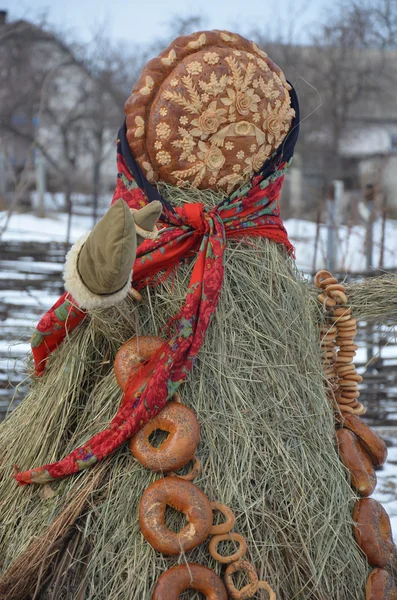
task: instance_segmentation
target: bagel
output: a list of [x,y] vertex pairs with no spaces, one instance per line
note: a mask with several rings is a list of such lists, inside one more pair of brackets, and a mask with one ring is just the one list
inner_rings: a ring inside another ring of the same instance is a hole
[[[219,534],[212,537],[209,546],[209,552],[213,558],[222,564],[229,564],[239,560],[243,558],[247,551],[247,545],[245,540],[240,534],[230,531],[224,534]],[[235,541],[239,546],[237,550],[231,555],[224,556],[218,553],[217,548],[218,544],[222,541],[228,541],[230,540]]]
[[[167,477],[154,482],[144,491],[139,508],[139,518],[142,534],[150,545],[157,551],[167,555],[178,555],[182,552],[186,552],[194,548],[207,539],[213,524],[213,515],[211,505],[208,499],[202,491],[192,483],[178,478],[171,478]],[[167,505],[185,514],[188,523],[178,534],[165,527],[165,510]]]
[[346,317],[348,314],[350,319],[351,312],[351,308],[349,307],[336,307],[333,311],[333,315],[336,317]]
[[351,317],[351,318],[338,324],[338,329],[350,329],[354,328],[354,330],[357,326],[357,321],[355,318]]
[[192,563],[188,563],[172,567],[161,575],[158,580],[152,596],[152,600],[178,600],[183,592],[188,589],[193,589],[203,594],[207,600],[227,600],[228,597],[226,589],[221,579],[210,569],[204,566]]
[[[259,582],[255,567],[246,560],[242,560],[231,564],[226,568],[225,577],[225,583],[229,596],[234,600],[245,600],[251,598],[255,594],[258,589]],[[249,583],[240,589],[237,589],[233,581],[233,574],[238,571],[242,571],[245,572],[249,579]]]
[[216,502],[211,502],[211,507],[213,511],[217,510],[221,512],[225,516],[226,520],[219,524],[213,525],[210,534],[215,535],[229,533],[233,527],[235,523],[235,516],[232,510],[228,507],[223,504]]
[[318,301],[324,305],[330,308],[335,307],[337,303],[336,302],[334,299],[324,294],[319,294],[318,297]]
[[321,287],[321,283],[325,280],[329,278],[330,278],[334,279],[332,274],[329,271],[325,270],[322,270],[318,271],[314,278],[314,283],[316,287]]
[[337,290],[331,290],[329,294],[332,299],[339,305],[345,305],[348,303],[348,299],[346,295],[343,291]]
[[345,377],[342,374],[350,372],[356,372],[354,364],[350,363],[351,364],[343,364],[345,365],[340,364],[335,366],[335,371],[338,373],[339,377]]
[[335,291],[335,290],[343,292],[345,292],[345,288],[342,284],[336,283],[331,283],[325,286],[325,290],[327,294],[330,294],[331,291]]
[[114,363],[114,370],[117,382],[120,388],[124,390],[127,384],[129,377],[138,372],[143,363],[148,360],[166,343],[165,339],[154,336],[138,336],[130,339],[121,346],[116,355]]
[[[132,437],[129,446],[134,457],[144,466],[152,471],[167,472],[178,470],[189,462],[195,454],[200,438],[200,427],[196,416],[192,410],[181,403],[170,401],[156,416],[143,426],[141,430]],[[168,437],[158,447],[154,447],[149,440],[151,434],[157,430],[161,430],[169,433]]]
[[348,381],[346,380],[353,381],[359,383],[363,381],[363,377],[361,376],[356,373],[354,374],[348,374],[342,378],[344,379],[342,380]]
[[316,286],[324,289],[326,289],[328,285],[338,284],[338,282],[336,278],[331,276],[322,280],[319,286]]

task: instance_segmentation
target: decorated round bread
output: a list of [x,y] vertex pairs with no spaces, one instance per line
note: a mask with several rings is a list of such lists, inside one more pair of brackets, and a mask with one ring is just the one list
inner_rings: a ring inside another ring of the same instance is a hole
[[290,87],[281,71],[256,44],[236,34],[224,31],[205,31],[178,38],[161,54],[147,64],[125,105],[128,142],[133,155],[149,181],[160,181],[179,186],[189,185],[201,189],[219,189],[229,193],[257,172],[284,140],[289,130],[294,116],[289,93]]

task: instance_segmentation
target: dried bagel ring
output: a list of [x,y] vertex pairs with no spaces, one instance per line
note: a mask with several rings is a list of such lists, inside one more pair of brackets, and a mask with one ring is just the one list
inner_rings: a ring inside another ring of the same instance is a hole
[[331,341],[334,342],[336,335],[335,333],[327,333],[319,337],[322,345]]
[[114,371],[118,385],[124,390],[130,375],[138,371],[144,362],[148,360],[165,344],[166,340],[156,336],[138,336],[131,339],[124,343],[118,351],[114,363]]
[[197,455],[195,454],[192,458],[193,464],[192,468],[189,472],[184,475],[179,475],[178,473],[172,472],[168,473],[169,478],[170,477],[176,477],[180,479],[188,481],[192,481],[198,477],[198,476],[201,472],[201,462]]
[[348,329],[346,330],[339,328],[338,329],[338,338],[342,338],[344,339],[348,338],[352,338],[356,335],[357,331],[357,328]]
[[[225,534],[215,535],[211,540],[209,544],[209,551],[212,557],[216,560],[222,564],[229,564],[233,562],[241,559],[246,554],[247,548],[246,542],[244,538],[239,534],[234,532],[230,532]],[[223,556],[218,553],[216,548],[221,541],[226,541],[231,540],[235,541],[239,544],[239,548],[236,552],[231,555],[227,556]]]
[[318,301],[324,305],[325,306],[331,308],[337,305],[336,301],[332,298],[324,294],[319,294],[318,297]]
[[318,271],[314,278],[314,283],[316,287],[321,287],[321,283],[326,279],[329,278],[333,278],[333,276],[329,271],[325,270],[321,270],[319,271]]
[[333,321],[337,328],[338,327],[345,322],[346,322],[351,319],[351,315],[347,315],[347,316],[334,317],[334,321]]
[[357,389],[357,391],[348,392],[342,391],[341,393],[341,397],[344,398],[345,398],[351,401],[357,399],[359,396],[360,398],[360,393]]
[[336,333],[333,331],[320,331],[320,340],[322,345],[326,344],[335,343],[334,341],[336,337]]
[[356,381],[348,380],[341,378],[339,381],[339,385],[343,388],[348,388],[356,390],[358,389],[358,384]]
[[345,329],[356,328],[357,326],[357,320],[353,317],[349,319],[341,322],[337,324],[338,329]]
[[[194,548],[207,539],[213,524],[213,515],[210,502],[203,492],[196,486],[190,482],[168,477],[153,482],[144,492],[139,507],[139,518],[142,534],[151,546],[157,551],[167,555],[178,555],[182,552],[186,552]],[[185,514],[188,524],[179,533],[169,530],[165,524],[165,510],[167,505]]]
[[338,351],[337,356],[342,357],[350,357],[352,360],[355,356],[357,354],[353,351],[347,352],[349,351],[340,350]]
[[333,290],[335,291],[330,291],[330,296],[334,301],[335,299],[336,304],[341,305],[347,305],[348,303],[348,299],[346,295],[343,291],[337,290]]
[[325,288],[326,293],[328,294],[332,291],[338,290],[337,291],[345,292],[345,288],[342,284],[336,283],[331,283],[333,284],[328,284]]
[[328,285],[338,284],[338,281],[334,276],[323,279],[318,287],[324,289],[326,289]]
[[[258,589],[259,582],[256,570],[252,564],[245,560],[241,560],[231,564],[226,568],[225,577],[225,583],[229,596],[234,600],[246,600],[252,597]],[[249,583],[239,590],[235,587],[232,576],[236,571],[243,571],[248,575]]]
[[[352,398],[350,394],[349,395],[341,394],[340,397],[342,400],[341,404],[347,404],[351,405],[354,408],[358,406],[360,404],[358,399],[359,397],[360,396],[355,394],[357,393],[352,393]],[[353,406],[353,403],[355,402],[357,403]],[[345,402],[342,401],[345,400]]]
[[274,591],[268,582],[263,580],[258,582],[258,590],[263,589],[267,591],[269,595],[269,600],[276,600],[276,595]]
[[351,355],[343,356],[343,354],[341,355],[338,353],[336,361],[337,363],[342,364],[340,363],[346,364],[351,363],[353,357]]
[[185,590],[192,589],[201,593],[209,600],[227,600],[227,591],[221,579],[210,569],[204,566],[192,563],[188,563],[172,567],[166,571],[159,577],[152,596],[152,600],[178,600],[180,596]]
[[336,334],[337,332],[337,327],[335,326],[328,326],[324,325],[326,326],[322,326],[319,328],[320,334],[323,334],[323,336],[329,334]]
[[344,350],[347,351],[352,351],[356,352],[358,349],[358,345],[353,343],[352,344],[348,344],[343,346]]
[[[186,406],[177,402],[171,401],[136,434],[132,438],[129,445],[132,454],[142,465],[151,470],[161,472],[168,472],[178,470],[189,462],[196,451],[200,438],[200,427],[196,416],[192,410]],[[157,430],[161,430],[169,433],[168,437],[158,447],[154,447],[149,441],[152,433]]]
[[362,404],[356,400],[350,400],[349,404],[343,404],[341,403],[339,408],[342,413],[347,413],[351,415],[361,415],[365,413],[366,411]]
[[345,397],[346,398],[350,398],[352,401],[356,399],[360,396],[360,394],[359,390],[352,388],[354,389],[344,388],[339,388],[339,391],[340,395]]
[[347,373],[346,376],[343,376],[343,379],[353,381],[357,383],[361,383],[363,381],[363,377],[357,373],[351,374]]
[[343,352],[345,348],[354,344],[355,333],[354,336],[350,331],[350,335],[347,337],[338,335],[335,341],[336,345],[341,347],[340,348]]
[[340,364],[342,363],[335,365],[335,370],[339,377],[341,378],[345,376],[345,374],[350,373],[354,373],[356,372],[354,363],[344,364]]
[[230,508],[223,504],[216,502],[211,502],[211,506],[213,511],[218,510],[225,516],[226,520],[222,523],[212,526],[210,533],[212,535],[225,534],[230,532],[233,527],[235,523],[235,516],[233,512]]
[[346,429],[339,429],[336,433],[338,444],[340,457],[345,466],[349,470],[351,477],[351,485],[362,496],[368,496],[372,494],[376,486],[376,475],[370,458],[354,433]]
[[333,342],[332,344],[321,344],[320,347],[321,351],[324,352],[335,352],[336,350],[336,346]]
[[344,307],[338,307],[334,308],[333,313],[334,317],[340,318],[348,316],[351,318],[351,308],[348,306]]
[[348,337],[342,337],[338,335],[336,339],[336,344],[341,346],[349,346],[355,343],[354,342],[355,335],[352,335],[352,334]]
[[349,404],[341,404],[340,407],[340,411],[343,413],[354,414],[354,411],[355,409],[358,405],[358,403],[352,405],[351,401]]
[[383,568],[391,563],[393,556],[393,551],[394,547],[393,542],[390,521],[388,516],[385,510],[380,503],[371,498],[365,498],[357,501],[354,507],[353,514],[353,519],[355,523],[354,534],[357,542],[363,552],[367,557],[368,561],[371,566]]
[[352,400],[351,398],[348,398],[342,395],[340,395],[338,394],[335,398],[338,404],[349,405],[351,404]]

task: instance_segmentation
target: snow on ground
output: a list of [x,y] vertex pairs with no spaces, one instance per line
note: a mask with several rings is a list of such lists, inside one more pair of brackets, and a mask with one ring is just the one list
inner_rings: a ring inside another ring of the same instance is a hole
[[374,428],[379,435],[388,439],[393,445],[388,448],[388,458],[386,463],[381,470],[377,471],[377,487],[373,495],[375,499],[381,502],[390,517],[394,539],[397,543],[397,432],[391,428]]
[[[64,242],[66,238],[67,226],[67,215],[64,213],[53,214],[51,217],[41,218],[29,213],[13,213],[11,217],[6,230],[1,237],[2,240],[51,242],[51,241]],[[92,216],[72,215],[71,241],[73,242],[92,228]],[[6,218],[7,212],[0,212],[0,231]]]

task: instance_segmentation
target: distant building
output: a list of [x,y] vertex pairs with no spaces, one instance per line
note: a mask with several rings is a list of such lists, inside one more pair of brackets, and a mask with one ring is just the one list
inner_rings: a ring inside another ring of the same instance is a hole
[[[36,186],[34,169],[39,155],[44,156],[47,185],[48,190],[91,193],[95,187],[94,178],[100,174],[100,191],[108,191],[113,187],[116,175],[115,156],[115,146],[117,131],[123,117],[122,107],[107,87],[104,80],[90,72],[89,67],[77,59],[68,47],[54,35],[43,28],[23,20],[7,22],[7,11],[0,11],[0,195],[6,186],[3,180],[8,179],[8,186],[13,179],[18,178],[23,170],[28,173],[28,189]],[[38,146],[34,146],[33,139],[38,139]]]

